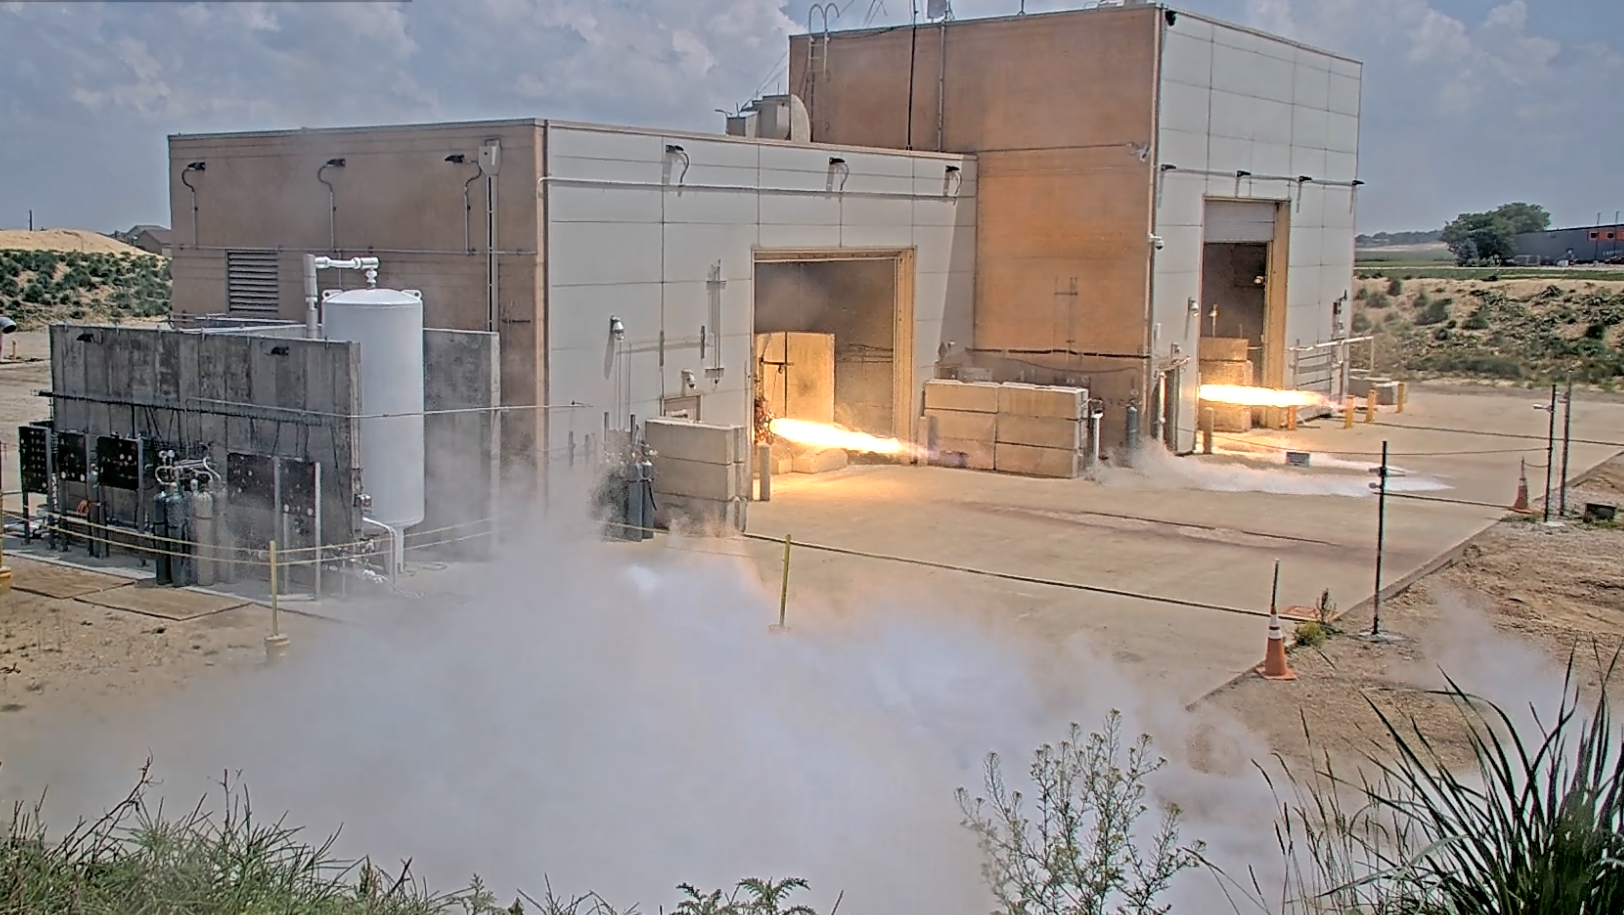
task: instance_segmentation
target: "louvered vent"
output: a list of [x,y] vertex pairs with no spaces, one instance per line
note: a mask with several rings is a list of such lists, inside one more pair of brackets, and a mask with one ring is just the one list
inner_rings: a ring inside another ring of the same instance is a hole
[[230,313],[270,316],[279,314],[279,265],[277,252],[273,250],[262,251],[231,251],[226,254],[227,304]]

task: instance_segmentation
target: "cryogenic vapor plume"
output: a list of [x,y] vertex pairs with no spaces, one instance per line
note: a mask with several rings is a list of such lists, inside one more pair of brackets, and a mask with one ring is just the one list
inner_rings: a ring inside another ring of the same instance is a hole
[[743,876],[806,876],[823,910],[844,890],[841,912],[985,913],[979,852],[960,820],[953,789],[979,790],[985,752],[997,749],[1017,785],[1035,746],[1063,738],[1068,721],[1096,728],[1111,707],[1124,710],[1128,728],[1150,730],[1174,762],[1154,787],[1192,812],[1186,834],[1216,842],[1233,829],[1236,866],[1269,862],[1268,804],[1255,774],[1202,775],[1177,761],[1196,723],[1174,699],[1134,690],[1081,644],[1038,650],[971,624],[940,600],[918,607],[886,593],[838,610],[796,597],[787,633],[769,633],[777,598],[736,558],[547,538],[492,567],[466,572],[459,607],[432,598],[379,607],[364,620],[297,643],[288,661],[106,732],[64,734],[49,760],[7,759],[10,794],[51,781],[54,810],[77,815],[118,799],[149,750],[169,803],[188,806],[231,769],[253,793],[255,806],[322,834],[342,826],[340,853],[414,861],[413,871],[437,887],[460,887],[476,870],[496,891],[598,890],[612,903],[670,904],[678,881],[722,887]]

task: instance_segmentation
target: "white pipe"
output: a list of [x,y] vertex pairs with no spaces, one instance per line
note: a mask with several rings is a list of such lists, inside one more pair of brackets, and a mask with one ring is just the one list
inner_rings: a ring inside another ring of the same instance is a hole
[[736,185],[684,183],[680,186],[659,182],[580,178],[564,176],[548,175],[537,179],[538,194],[545,185],[558,184],[582,187],[623,188],[693,191],[706,191],[730,193],[754,193],[787,196],[822,197],[838,196],[890,199],[923,200],[959,200],[959,194],[915,193],[895,191],[831,190],[824,188],[795,188]]
[[319,298],[317,272],[322,269],[348,269],[364,271],[368,287],[375,287],[379,262],[378,257],[355,257],[343,259],[306,254],[304,258],[304,280],[306,307],[305,327],[307,337],[313,339],[319,336],[320,321],[318,308]]
[[382,529],[389,533],[391,540],[391,551],[389,575],[391,583],[395,581],[397,574],[404,568],[404,530],[372,518],[362,517],[363,525],[373,525]]

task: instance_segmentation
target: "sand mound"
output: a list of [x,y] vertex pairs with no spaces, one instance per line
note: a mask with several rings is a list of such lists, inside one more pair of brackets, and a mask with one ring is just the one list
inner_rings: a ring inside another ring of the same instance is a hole
[[66,229],[33,230],[0,230],[0,250],[47,250],[54,251],[117,254],[128,254],[142,256],[153,256],[146,252],[96,232]]

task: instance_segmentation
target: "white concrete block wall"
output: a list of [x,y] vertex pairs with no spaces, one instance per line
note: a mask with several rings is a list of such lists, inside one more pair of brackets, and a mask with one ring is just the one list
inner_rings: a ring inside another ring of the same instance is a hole
[[[1160,171],[1155,226],[1166,245],[1156,256],[1152,312],[1158,357],[1168,356],[1174,344],[1185,354],[1195,355],[1199,329],[1187,303],[1200,297],[1203,203],[1207,198],[1279,200],[1290,206],[1287,345],[1329,339],[1332,302],[1350,290],[1352,277],[1355,191],[1349,186],[1317,182],[1351,182],[1357,178],[1362,66],[1358,63],[1183,12],[1165,33],[1159,89],[1158,164],[1176,168]],[[1196,373],[1183,374],[1180,444],[1194,446]],[[1299,186],[1295,179],[1305,174],[1318,180]],[[1251,172],[1254,178],[1234,178],[1238,171]]]
[[[661,398],[699,394],[703,422],[747,425],[752,419],[751,380],[754,321],[753,265],[756,249],[914,248],[915,373],[918,390],[930,376],[943,341],[969,345],[974,284],[975,162],[964,157],[787,144],[554,123],[548,125],[546,194],[548,398],[552,405],[579,403],[590,407],[553,414],[549,448],[562,455],[572,429],[577,437],[601,431],[603,412],[613,407],[616,381],[608,334],[611,314],[625,324],[631,411],[641,418],[659,416]],[[699,344],[701,324],[711,335],[709,269],[718,260],[722,266],[722,380],[707,381]],[[830,177],[830,156],[844,158],[848,175]],[[685,175],[680,157],[667,155],[667,144],[681,146],[689,161]],[[682,386],[685,368],[699,381],[691,393]],[[947,165],[959,167],[959,180],[946,181]]]

